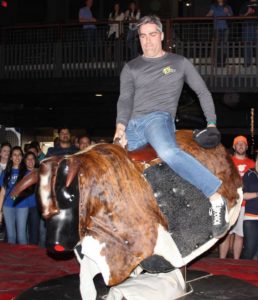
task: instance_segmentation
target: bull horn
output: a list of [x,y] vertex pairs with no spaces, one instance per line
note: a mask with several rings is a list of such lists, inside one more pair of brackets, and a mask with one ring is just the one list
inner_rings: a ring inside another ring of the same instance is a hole
[[15,186],[10,195],[13,199],[17,198],[20,194],[22,192],[31,186],[37,183],[39,179],[38,170],[34,170],[29,174],[23,177]]
[[74,156],[75,157],[69,157],[71,158],[67,159],[68,171],[66,182],[66,188],[68,188],[77,174],[80,168],[81,164],[79,158]]

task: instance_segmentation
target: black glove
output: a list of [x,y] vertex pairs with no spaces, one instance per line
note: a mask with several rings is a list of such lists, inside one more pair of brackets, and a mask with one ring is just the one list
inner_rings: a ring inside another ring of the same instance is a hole
[[208,127],[202,130],[196,129],[193,132],[193,138],[201,147],[209,149],[215,147],[219,145],[221,141],[221,135],[217,128],[215,127]]

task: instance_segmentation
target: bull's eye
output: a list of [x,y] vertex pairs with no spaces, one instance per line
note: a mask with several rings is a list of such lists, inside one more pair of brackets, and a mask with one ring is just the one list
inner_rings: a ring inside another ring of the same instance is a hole
[[68,165],[67,164],[64,169],[64,174],[66,174],[67,176],[69,169]]
[[75,196],[74,195],[69,193],[65,190],[64,189],[63,194],[64,198],[70,201],[71,203],[73,201]]
[[71,195],[66,191],[64,191],[63,194],[66,199],[70,199],[71,197]]

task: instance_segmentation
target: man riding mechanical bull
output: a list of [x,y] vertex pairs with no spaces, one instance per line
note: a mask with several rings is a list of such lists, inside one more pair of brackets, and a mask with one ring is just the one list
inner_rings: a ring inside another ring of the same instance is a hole
[[[220,135],[216,127],[216,117],[212,98],[203,80],[190,62],[182,56],[165,52],[162,48],[163,33],[160,19],[155,16],[146,16],[139,21],[138,30],[143,54],[125,65],[122,71],[120,93],[117,112],[117,126],[114,138],[115,144],[96,144],[76,154],[45,159],[41,164],[38,176],[35,172],[18,184],[11,195],[15,196],[32,184],[39,182],[39,192],[43,215],[47,221],[47,248],[58,251],[71,250],[75,247],[75,252],[81,265],[80,278],[80,287],[82,298],[89,300],[96,299],[97,294],[93,281],[94,275],[101,273],[106,285],[114,286],[110,291],[107,299],[125,299],[129,300],[152,299],[172,299],[183,295],[185,287],[183,278],[178,268],[182,267],[214,245],[229,229],[235,222],[239,213],[242,199],[241,180],[228,154],[220,142]],[[194,133],[186,130],[175,131],[174,120],[184,81],[197,93],[208,124],[206,129]],[[127,279],[134,274],[137,279]],[[127,145],[129,152],[122,148]],[[144,269],[145,273],[137,277]],[[150,144],[143,149],[138,148]]]
[[125,65],[122,71],[120,81],[120,95],[117,107],[117,123],[115,137],[119,139],[122,146],[128,145],[128,150],[132,151],[148,143],[154,148],[158,155],[172,170],[199,189],[210,201],[213,226],[212,232],[214,237],[221,237],[227,232],[229,225],[227,206],[225,199],[217,192],[222,182],[198,161],[178,147],[175,137],[175,128],[174,121],[180,95],[185,81],[197,94],[207,122],[207,134],[218,136],[219,144],[219,133],[216,128],[216,116],[212,97],[205,84],[193,65],[184,57],[166,52],[161,48],[164,37],[161,20],[155,16],[146,16],[141,19],[138,25],[138,32],[143,54]]

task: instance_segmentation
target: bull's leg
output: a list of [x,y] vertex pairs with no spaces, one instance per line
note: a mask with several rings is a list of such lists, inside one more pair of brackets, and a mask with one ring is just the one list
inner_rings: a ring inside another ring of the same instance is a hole
[[177,246],[173,240],[169,232],[165,230],[164,226],[159,225],[158,230],[158,234],[156,244],[154,250],[154,254],[162,256],[166,260],[170,262],[173,266],[179,268],[183,266],[184,262],[181,254]]
[[96,300],[97,294],[97,292],[94,284],[93,279],[100,271],[96,263],[85,255],[84,255],[82,259],[78,252],[76,250],[75,253],[80,264],[80,291],[82,299],[83,300]]
[[86,256],[85,255],[81,263],[80,270],[80,289],[81,295],[83,300],[96,300],[97,294],[93,279],[100,271],[98,268],[96,263],[92,260]]

